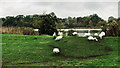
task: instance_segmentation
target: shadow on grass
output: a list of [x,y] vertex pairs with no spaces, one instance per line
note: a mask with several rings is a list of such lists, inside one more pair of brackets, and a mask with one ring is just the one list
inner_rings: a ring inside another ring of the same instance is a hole
[[[80,56],[78,57],[65,55],[61,53],[58,54],[54,55],[56,54],[52,54],[52,56],[57,56],[66,58],[70,58],[81,59],[86,59],[90,58],[99,57],[107,55],[108,55],[110,54],[105,54],[95,55],[91,55],[86,57]],[[105,48],[106,50],[104,51],[112,51],[112,49],[106,46]],[[56,46],[52,45],[48,45],[53,48]],[[59,49],[60,49],[60,48],[59,47]]]
[[[79,57],[75,57],[75,56],[69,56],[69,55],[66,55],[62,53],[55,54],[53,53],[51,56],[56,56],[56,57],[63,57],[63,58],[74,58],[74,59],[89,59],[89,58],[96,58],[96,57],[101,57],[102,56],[110,55],[110,54],[99,54],[99,55],[90,55],[90,56],[86,56],[87,57],[79,56]],[[105,52],[114,51],[110,47],[107,47],[106,45],[104,49]],[[42,63],[37,61],[37,62],[24,62],[24,63],[17,63],[19,65],[19,64],[36,64],[36,63]],[[56,46],[53,45],[47,45],[50,46],[50,47],[55,48]],[[58,47],[57,47],[58,48]],[[60,49],[60,48],[59,48]]]
[[97,57],[105,56],[106,55],[110,55],[108,54],[95,55],[91,55],[86,57],[81,56],[77,57],[71,56],[67,56],[63,54],[60,53],[59,57],[60,56],[61,56],[65,58],[69,58],[82,59],[87,59]]

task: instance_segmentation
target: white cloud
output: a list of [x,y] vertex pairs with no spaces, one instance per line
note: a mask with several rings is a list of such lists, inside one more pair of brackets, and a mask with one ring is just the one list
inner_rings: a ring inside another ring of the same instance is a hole
[[[0,2],[0,17],[4,17],[10,15],[10,16],[12,15],[16,16],[14,15],[18,15],[25,14],[23,15],[34,14],[42,14],[44,12],[50,13],[51,12],[55,12],[58,17],[66,17],[70,16],[74,17],[75,15],[75,17],[80,16],[86,16],[94,13],[98,14],[98,15],[106,20],[108,20],[106,19],[110,16],[118,17],[118,7],[117,2],[24,2],[24,0],[11,0],[16,2]],[[4,0],[7,1],[9,0]],[[29,0],[31,1],[33,0]]]
[[[29,2],[118,2],[120,0],[29,0]],[[2,2],[28,2],[28,0],[0,0]]]

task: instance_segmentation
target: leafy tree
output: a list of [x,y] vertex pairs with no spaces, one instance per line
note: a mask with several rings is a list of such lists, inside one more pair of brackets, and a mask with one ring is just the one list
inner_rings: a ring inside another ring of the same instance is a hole
[[95,14],[94,14],[90,16],[91,20],[92,20],[93,26],[96,26],[99,21],[103,21],[104,20],[97,16],[99,15]]
[[[50,36],[53,32],[54,31],[58,31],[55,29],[60,28],[69,28],[84,27],[94,27],[103,25],[104,27],[104,25],[98,22],[103,22],[104,20],[100,18],[97,14],[95,14],[88,16],[80,17],[74,18],[76,17],[71,18],[73,17],[63,18],[57,18],[57,17],[54,12],[53,12],[49,14],[45,14],[39,15],[40,14],[30,15],[25,16],[23,15],[18,15],[14,17],[13,16],[9,16],[5,18],[2,18],[2,25],[5,26],[15,26],[24,27],[28,27],[37,28],[41,30],[39,32],[42,34],[50,34]],[[112,21],[110,20],[115,21],[113,20],[117,21],[115,19],[111,17],[109,20]]]
[[114,21],[109,23],[108,25],[108,29],[110,30],[107,31],[107,35],[110,36],[120,36],[119,33],[120,35],[120,23],[114,20]]
[[116,22],[116,19],[112,16],[111,15],[108,19],[108,23],[113,22],[115,20]]
[[18,15],[14,18],[16,18],[16,22],[15,23],[16,25],[21,27],[24,26],[24,15]]
[[5,20],[5,18],[0,18],[2,26],[4,24]]
[[89,21],[89,25],[87,26],[92,27],[93,27],[93,24],[91,20]]
[[38,17],[37,18],[37,19],[33,21],[34,23],[33,22],[33,27],[39,29],[39,34],[47,34],[51,35],[55,32],[57,32],[55,22],[57,19],[54,18],[56,18],[55,14],[54,16],[52,12],[51,14],[42,15]]
[[81,21],[82,25],[81,23],[82,27],[87,27],[89,23],[90,17],[88,16],[86,16],[82,18],[82,23]]
[[96,27],[101,28],[106,27],[107,26],[107,22],[105,21],[99,21],[97,25],[96,26]]
[[34,27],[32,26],[33,20],[33,15],[28,15],[24,17],[24,26],[27,27]]
[[7,19],[3,21],[5,22],[1,25],[6,26],[15,26],[15,22],[14,17],[7,16],[6,18]]

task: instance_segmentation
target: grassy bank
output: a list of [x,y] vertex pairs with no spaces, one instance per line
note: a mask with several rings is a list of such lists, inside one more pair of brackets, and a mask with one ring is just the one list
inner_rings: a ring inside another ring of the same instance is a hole
[[[32,35],[24,35],[6,34],[2,34],[2,45],[3,65],[8,66],[14,66],[18,65],[23,66],[59,66],[97,66],[115,66],[119,64],[117,64],[118,58],[118,37],[106,37],[102,40],[97,41],[99,42],[93,41],[88,41],[87,38],[75,37],[69,36],[65,37],[59,41],[55,41],[52,36],[46,35],[37,36],[38,39],[34,39],[34,36]],[[52,52],[53,47],[57,47],[60,48],[60,54],[58,55],[54,55]]]

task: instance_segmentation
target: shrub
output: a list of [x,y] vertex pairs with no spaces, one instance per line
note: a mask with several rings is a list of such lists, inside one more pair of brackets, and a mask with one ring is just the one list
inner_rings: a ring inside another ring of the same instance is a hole
[[118,23],[110,23],[108,29],[110,29],[106,31],[107,36],[120,36],[120,24]]
[[16,34],[29,35],[33,35],[33,28],[27,27],[2,27],[2,34]]
[[75,32],[73,30],[69,30],[68,33],[69,36],[73,36],[73,32]]
[[34,32],[33,28],[28,27],[24,27],[23,30],[23,34],[26,35],[33,35],[34,33]]

